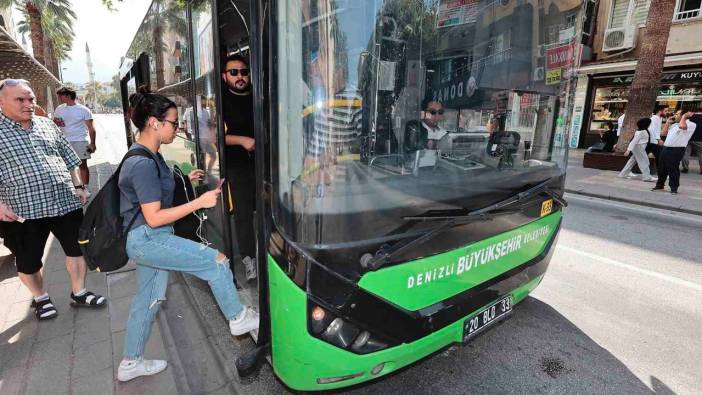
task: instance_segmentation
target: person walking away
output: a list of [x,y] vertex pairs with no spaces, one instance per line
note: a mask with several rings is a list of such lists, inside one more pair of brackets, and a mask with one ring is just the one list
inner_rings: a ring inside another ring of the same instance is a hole
[[76,103],[76,92],[72,89],[67,87],[63,87],[56,92],[58,99],[62,104],[57,107],[54,112],[54,122],[60,127],[66,138],[70,143],[81,160],[80,168],[81,178],[87,186],[89,183],[89,172],[87,161],[96,150],[95,140],[96,138],[96,133],[93,122],[93,116],[90,110],[86,106]]
[[233,204],[233,213],[239,253],[245,266],[247,280],[252,280],[256,278],[256,253],[253,217],[255,209],[256,178],[255,173],[255,144],[253,122],[253,96],[251,90],[250,69],[246,59],[238,55],[231,55],[226,60],[222,78],[225,85],[222,90],[223,117],[226,128],[226,134],[225,138],[227,171],[226,176],[231,189]]
[[[702,175],[702,127],[696,129],[687,145],[685,155],[682,161],[682,168],[681,173],[687,173],[689,170],[689,162],[690,158],[693,153],[697,156],[699,165],[699,171]],[[698,126],[702,121],[702,113],[696,113],[690,120]]]
[[637,130],[629,144],[625,156],[631,155],[629,159],[621,171],[618,176],[621,178],[627,178],[629,175],[635,164],[637,164],[641,172],[642,181],[651,182],[656,181],[652,177],[649,170],[649,159],[645,149],[650,140],[648,128],[649,128],[652,122],[650,118],[642,118],[637,121]]
[[34,115],[35,96],[27,80],[5,79],[0,82],[0,204],[0,237],[4,237],[4,244],[15,256],[15,263],[21,283],[28,288],[33,297],[32,303],[37,319],[42,320],[56,317],[58,313],[44,286],[41,269],[43,265],[42,258],[46,242],[50,233],[58,240],[66,256],[65,263],[70,279],[72,306],[103,307],[107,299],[86,290],[85,283],[87,267],[78,243],[78,232],[83,216],[82,205],[87,202],[88,196],[78,170],[80,160],[56,125],[50,119]]
[[651,117],[651,124],[648,130],[650,134],[650,138],[651,148],[651,153],[654,157],[656,166],[656,170],[659,165],[659,161],[660,151],[662,148],[664,142],[661,138],[661,134],[663,126],[663,118],[668,111],[668,107],[659,105],[656,108],[653,115]]
[[[133,299],[126,328],[123,357],[118,369],[118,381],[128,381],[137,377],[159,373],[167,367],[167,361],[143,359],[144,349],[149,336],[152,323],[161,303],[165,298],[169,272],[174,271],[191,274],[207,281],[222,312],[228,321],[232,335],[241,335],[257,329],[259,324],[259,314],[251,308],[241,305],[234,284],[228,258],[217,250],[174,235],[173,222],[201,209],[214,207],[221,192],[219,187],[203,194],[190,202],[176,207],[172,206],[175,184],[173,173],[159,152],[162,145],[172,143],[175,138],[178,126],[178,114],[176,104],[164,96],[148,93],[136,95],[132,112],[132,121],[139,131],[139,139],[129,150],[142,149],[153,155],[152,159],[139,156],[127,158],[124,162],[119,176],[120,200],[120,210],[125,230],[130,226],[126,244],[127,255],[136,263],[137,291]],[[200,169],[190,173],[191,180],[204,175]]]
[[669,186],[672,194],[677,194],[679,185],[680,173],[679,166],[685,152],[686,147],[696,128],[696,124],[688,119],[694,115],[693,111],[683,114],[678,112],[679,122],[669,127],[667,133],[663,148],[661,151],[661,166],[657,183],[652,191],[663,190],[666,180],[670,176]]

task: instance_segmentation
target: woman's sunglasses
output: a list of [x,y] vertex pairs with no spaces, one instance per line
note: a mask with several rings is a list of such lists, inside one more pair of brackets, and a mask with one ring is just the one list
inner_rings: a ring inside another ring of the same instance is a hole
[[240,74],[244,77],[249,76],[250,72],[251,71],[247,68],[243,68],[245,69],[230,69],[225,72],[232,76],[236,76]]
[[431,109],[427,111],[432,115],[438,115],[436,114],[442,115],[444,114],[444,110],[442,109],[435,110],[437,109]]

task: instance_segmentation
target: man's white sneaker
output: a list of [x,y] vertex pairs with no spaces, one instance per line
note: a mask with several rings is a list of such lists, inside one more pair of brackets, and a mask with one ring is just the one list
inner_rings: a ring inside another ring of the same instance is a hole
[[154,375],[161,372],[167,368],[167,362],[163,360],[146,360],[141,358],[133,361],[122,361],[118,368],[118,380],[124,382],[128,381],[141,376],[145,376]]
[[256,261],[250,257],[248,256],[247,256],[242,259],[245,267],[246,277],[248,282],[249,281],[255,279],[257,275],[256,265]]
[[259,325],[259,315],[256,311],[249,307],[244,306],[242,312],[236,318],[229,321],[230,330],[231,334],[235,336],[239,336],[254,330],[258,329]]

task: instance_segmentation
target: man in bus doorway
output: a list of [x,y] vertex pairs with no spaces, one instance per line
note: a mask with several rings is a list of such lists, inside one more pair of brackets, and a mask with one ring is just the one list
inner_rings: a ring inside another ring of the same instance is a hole
[[89,183],[89,172],[87,161],[96,149],[95,141],[96,137],[96,133],[93,123],[93,117],[91,111],[86,106],[76,103],[76,91],[67,87],[63,87],[56,92],[58,99],[62,104],[57,107],[54,113],[54,121],[61,129],[67,139],[81,160],[80,169],[81,178],[87,186]]
[[230,55],[226,60],[222,77],[225,84],[222,95],[223,109],[223,116],[226,128],[226,155],[227,171],[226,175],[231,192],[233,203],[233,210],[237,239],[240,255],[245,266],[247,281],[256,278],[255,239],[253,223],[253,213],[255,209],[255,159],[254,155],[255,145],[253,122],[253,96],[251,91],[250,72],[248,61],[240,55]]

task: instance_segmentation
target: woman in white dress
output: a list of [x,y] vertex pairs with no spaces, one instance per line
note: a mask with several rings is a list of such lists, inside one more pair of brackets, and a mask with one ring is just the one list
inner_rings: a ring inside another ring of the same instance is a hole
[[637,131],[630,142],[625,155],[628,156],[631,154],[626,164],[619,174],[619,177],[623,178],[628,177],[635,164],[637,164],[641,172],[642,181],[649,182],[657,181],[651,176],[649,169],[649,160],[646,148],[650,140],[650,135],[648,128],[651,124],[651,118],[643,118],[637,121]]

